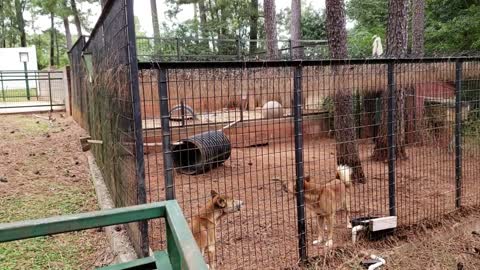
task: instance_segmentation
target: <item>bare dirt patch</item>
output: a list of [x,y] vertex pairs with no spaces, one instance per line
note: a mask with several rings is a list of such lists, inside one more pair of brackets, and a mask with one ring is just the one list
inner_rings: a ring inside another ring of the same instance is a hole
[[[49,121],[49,114],[33,115],[5,115],[0,122],[0,188],[0,222],[8,222],[98,210],[95,194],[90,178],[87,160],[81,149],[78,138],[85,133],[71,118],[64,118],[62,113],[54,113]],[[109,264],[113,258],[108,247],[108,242],[104,233],[97,230],[85,231],[19,241],[0,244],[0,269],[88,269]]]
[[[274,269],[295,267],[298,260],[298,246],[295,199],[293,195],[284,193],[278,184],[270,180],[274,175],[293,181],[295,173],[295,159],[293,138],[289,140],[274,141],[265,146],[233,149],[231,157],[223,166],[203,174],[193,176],[175,173],[175,186],[177,197],[187,218],[194,216],[209,198],[210,189],[214,189],[245,201],[245,208],[238,213],[225,217],[217,229],[217,262],[221,269]],[[412,145],[407,148],[409,159],[397,162],[396,177],[396,193],[397,213],[400,226],[412,225],[427,219],[441,219],[443,215],[455,210],[455,156],[447,151],[447,148],[428,145]],[[370,157],[373,150],[373,144],[366,140],[360,145],[361,160],[368,180],[366,185],[356,185],[352,192],[353,217],[372,216],[384,216],[389,214],[388,175],[387,163],[372,161]],[[335,140],[318,138],[305,141],[304,149],[305,171],[320,185],[335,176]],[[476,165],[479,150],[473,146],[464,154],[463,179],[463,205],[478,205],[480,194],[475,182],[475,175],[478,170]],[[153,153],[146,156],[147,188],[150,201],[158,201],[164,199],[163,159],[161,153]],[[324,255],[324,248],[311,245],[317,234],[316,221],[308,214],[307,227],[307,250],[310,257]],[[350,238],[344,219],[344,214],[339,214],[337,220],[334,241],[335,247],[340,248],[349,244]],[[163,242],[161,225],[153,222],[150,228],[151,244],[155,249],[161,248]]]

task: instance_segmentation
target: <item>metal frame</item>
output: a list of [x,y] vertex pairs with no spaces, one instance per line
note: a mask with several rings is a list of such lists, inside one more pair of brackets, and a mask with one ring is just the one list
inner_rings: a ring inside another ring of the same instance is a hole
[[0,243],[43,236],[51,235],[121,224],[158,218],[166,218],[167,237],[172,240],[167,243],[168,252],[164,253],[158,252],[152,257],[117,265],[110,266],[102,269],[149,269],[148,267],[154,266],[160,269],[207,269],[201,253],[196,243],[179,206],[175,200],[160,202],[127,207],[96,211],[87,213],[76,214],[40,219],[0,224]]

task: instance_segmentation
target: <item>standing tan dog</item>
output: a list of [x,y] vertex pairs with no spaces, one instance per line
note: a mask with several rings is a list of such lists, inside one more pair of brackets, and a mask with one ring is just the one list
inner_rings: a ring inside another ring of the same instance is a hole
[[217,222],[219,219],[227,214],[239,211],[243,204],[243,201],[233,199],[225,195],[221,195],[212,189],[211,194],[212,199],[208,202],[205,207],[200,210],[199,215],[192,218],[192,223],[191,230],[198,246],[203,254],[207,251],[208,260],[210,269],[215,269],[215,252],[216,230]]
[[[347,228],[351,228],[350,217],[350,191],[352,170],[349,166],[343,165],[337,166],[336,178],[323,185],[312,183],[309,176],[304,177],[304,185],[305,203],[308,209],[316,215],[318,224],[318,239],[313,242],[314,246],[323,243],[323,238],[325,219],[327,219],[327,225],[328,237],[325,246],[329,247],[333,246],[333,232],[335,221],[336,212],[342,209],[346,211],[346,216]],[[276,177],[271,180],[282,182],[283,190],[293,193],[295,192],[295,183],[291,182],[285,183],[285,181]]]

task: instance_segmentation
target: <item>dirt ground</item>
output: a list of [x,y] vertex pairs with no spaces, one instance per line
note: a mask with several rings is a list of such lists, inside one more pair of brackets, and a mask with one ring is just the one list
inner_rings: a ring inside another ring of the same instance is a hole
[[[70,118],[64,118],[62,113],[54,113],[50,122],[48,114],[34,115],[2,115],[0,123],[0,222],[9,222],[98,210],[95,193],[90,178],[87,160],[80,147],[79,138],[85,132]],[[110,264],[113,259],[106,237],[103,232],[96,230],[88,230],[82,232],[78,232],[5,243],[0,244],[0,269],[89,269]]]
[[[210,190],[214,189],[245,201],[245,206],[240,212],[226,216],[217,229],[217,263],[221,269],[292,269],[298,262],[296,214],[295,200],[293,195],[284,193],[278,183],[270,181],[273,176],[279,176],[290,181],[294,181],[295,169],[294,145],[293,140],[271,142],[267,145],[247,148],[233,148],[231,157],[223,166],[203,174],[192,176],[175,173],[176,195],[187,218],[194,216],[208,199]],[[397,162],[396,173],[396,199],[398,220],[401,227],[412,225],[424,220],[442,219],[443,215],[455,210],[455,157],[447,148],[428,145],[412,145],[407,148],[409,159]],[[372,161],[370,157],[373,150],[373,144],[366,140],[360,144],[360,153],[364,170],[368,179],[367,184],[354,186],[352,193],[352,217],[375,216],[389,215],[388,170],[386,163]],[[313,177],[314,181],[321,184],[333,178],[335,173],[335,144],[333,140],[319,138],[305,141],[304,148],[305,172]],[[480,197],[480,190],[475,180],[479,170],[477,163],[479,155],[478,146],[469,146],[464,149],[462,204],[466,206],[478,205]],[[150,202],[164,199],[162,153],[153,153],[146,156],[147,188]],[[317,234],[316,223],[308,214],[307,227],[307,251],[310,258],[324,254],[324,248],[311,245]],[[346,228],[344,215],[340,214],[337,218],[334,240],[335,248],[341,248],[349,243],[349,232]],[[161,226],[153,222],[150,229],[153,248],[159,248],[163,242]]]

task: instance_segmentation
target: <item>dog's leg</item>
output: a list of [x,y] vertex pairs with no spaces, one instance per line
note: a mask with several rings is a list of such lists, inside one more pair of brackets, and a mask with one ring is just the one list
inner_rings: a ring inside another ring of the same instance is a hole
[[350,229],[352,228],[352,225],[350,221],[350,194],[347,193],[346,196],[345,202],[346,218],[347,228]]
[[209,269],[214,270],[215,268],[215,246],[212,244],[208,246],[207,254],[209,263]]
[[324,228],[324,223],[325,217],[323,216],[317,215],[317,220],[318,232],[318,236],[317,240],[314,240],[313,243],[314,245],[318,245],[322,243],[323,242]]
[[328,236],[327,240],[325,244],[326,247],[332,247],[333,245],[333,234],[335,222],[335,212],[328,216]]

